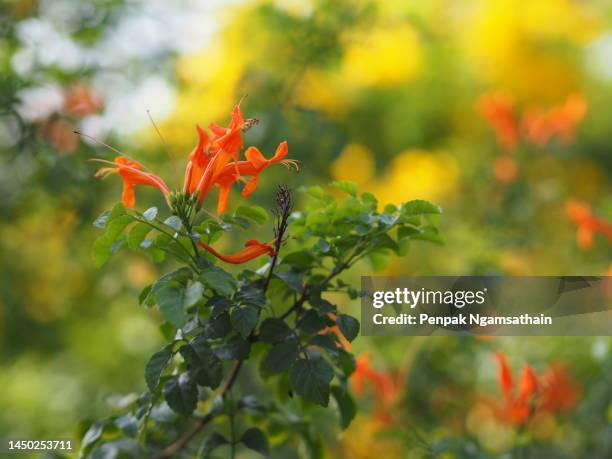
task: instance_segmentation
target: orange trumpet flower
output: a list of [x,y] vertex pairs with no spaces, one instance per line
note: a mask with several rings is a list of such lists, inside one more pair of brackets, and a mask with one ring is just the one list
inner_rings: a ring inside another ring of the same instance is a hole
[[231,255],[224,255],[218,252],[210,245],[202,241],[198,241],[198,244],[207,251],[219,259],[228,263],[235,264],[241,264],[247,262],[260,256],[266,254],[273,257],[275,253],[274,245],[274,241],[265,243],[255,240],[250,240],[245,243],[245,248],[239,252]]
[[594,216],[589,205],[583,202],[570,200],[566,204],[566,215],[577,224],[577,242],[580,247],[585,250],[591,248],[593,244],[594,236],[598,233],[602,234],[610,241],[612,241],[612,224],[604,220]]
[[518,145],[519,137],[519,123],[515,108],[515,103],[511,94],[503,91],[498,91],[493,93],[487,94],[481,97],[478,103],[478,107],[483,116],[485,117],[495,132],[499,144],[502,148],[510,150],[514,149]]
[[376,407],[375,418],[387,425],[391,423],[393,419],[391,414],[393,405],[399,400],[402,394],[404,386],[403,382],[404,374],[397,372],[383,372],[378,370],[372,366],[369,354],[360,354],[356,360],[356,368],[351,378],[351,382],[356,395],[363,396],[368,385],[374,399]]
[[[518,388],[515,387],[511,371],[504,354],[497,352],[494,356],[498,364],[498,377],[501,390],[504,397],[503,403],[495,406],[496,412],[502,420],[513,424],[522,425],[529,421],[533,415],[542,412],[553,412],[567,411],[575,406],[580,396],[580,389],[571,378],[563,366],[555,364],[550,366],[547,371],[539,375],[528,365],[524,366],[519,379]],[[518,389],[516,395],[514,389]]]
[[[246,160],[239,161],[240,152],[243,147],[243,131],[249,129],[257,120],[243,118],[239,105],[235,105],[232,111],[230,125],[226,128],[214,124],[210,125],[211,133],[197,126],[198,140],[197,144],[190,153],[184,176],[183,193],[192,195],[196,194],[200,205],[208,193],[214,186],[219,186],[220,190],[217,212],[222,213],[226,208],[231,186],[237,181],[245,181],[246,185],[241,194],[247,197],[257,188],[260,173],[271,164],[280,163],[288,167],[297,167],[297,161],[284,159],[287,154],[287,142],[281,143],[272,158],[266,159],[256,147],[249,147],[245,153]],[[104,177],[112,173],[119,173],[124,180],[123,203],[128,207],[134,207],[136,199],[134,189],[135,185],[143,185],[154,186],[161,190],[169,203],[169,188],[161,178],[151,173],[143,171],[140,164],[121,155],[113,161],[96,160],[116,166],[102,168],[95,175]],[[243,175],[250,177],[250,180],[242,180]],[[112,147],[103,144],[115,151]]]
[[280,163],[289,168],[298,168],[297,161],[284,159],[288,152],[288,145],[286,141],[278,146],[273,157],[267,160],[256,147],[249,147],[245,153],[246,161],[240,161],[228,164],[223,169],[215,183],[220,187],[217,211],[220,214],[224,212],[226,208],[230,190],[234,182],[241,180],[242,175],[251,177],[246,183],[242,191],[242,196],[247,197],[251,195],[255,190],[259,181],[259,176],[262,171],[272,164]]
[[504,402],[500,411],[500,416],[514,424],[521,424],[527,421],[533,413],[535,398],[538,392],[537,378],[533,369],[529,366],[525,366],[521,373],[519,381],[518,394],[515,395],[515,386],[511,372],[505,355],[498,353],[494,354],[499,366],[498,379],[504,398]]
[[[151,173],[142,170],[142,165],[135,161],[123,156],[117,156],[113,162],[109,162],[117,167],[107,167],[99,169],[95,175],[102,178],[115,173],[119,174],[123,180],[122,202],[126,207],[131,208],[135,206],[136,200],[134,187],[137,185],[144,185],[158,188],[167,199],[170,190],[163,180],[159,177]],[[103,162],[107,162],[103,160],[97,160]]]
[[207,132],[199,126],[195,126],[199,137],[199,139],[197,144],[189,155],[189,159],[186,167],[183,191],[185,192],[192,193],[196,190],[198,184],[201,179],[212,156],[209,151],[210,144],[211,140]]

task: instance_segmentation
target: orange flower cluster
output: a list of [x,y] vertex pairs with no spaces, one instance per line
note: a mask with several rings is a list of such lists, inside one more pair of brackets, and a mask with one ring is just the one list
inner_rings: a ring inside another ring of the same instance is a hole
[[[240,160],[240,153],[243,148],[243,133],[258,121],[254,119],[245,119],[238,104],[232,110],[230,123],[228,127],[210,124],[210,133],[197,126],[198,142],[190,154],[185,171],[182,193],[192,198],[194,203],[199,207],[212,189],[217,186],[219,190],[217,210],[219,214],[225,212],[231,187],[236,182],[241,181],[246,182],[241,194],[247,197],[255,191],[262,171],[272,164],[279,163],[289,168],[298,168],[296,160],[285,159],[288,152],[287,142],[282,142],[269,160],[255,147],[248,147],[245,152],[245,160]],[[117,156],[113,162],[98,159],[99,162],[108,163],[113,167],[105,167],[98,170],[96,176],[105,177],[111,174],[118,174],[123,180],[122,202],[127,208],[132,208],[136,205],[135,187],[139,185],[155,187],[162,193],[171,208],[171,191],[162,178],[144,170],[141,164],[124,156]],[[274,255],[273,242],[265,243],[250,239],[245,245],[245,249],[233,255],[223,256],[206,243],[199,241],[200,246],[218,258],[229,263],[243,263],[264,254]]]
[[537,412],[548,412],[552,413],[570,410],[576,405],[580,396],[580,389],[570,377],[565,368],[560,365],[551,365],[547,371],[538,376],[530,365],[524,366],[519,377],[518,388],[515,383],[505,355],[501,353],[493,354],[499,366],[498,375],[499,383],[504,399],[502,403],[496,406],[496,412],[501,420],[512,424],[521,425],[527,423]]
[[566,204],[566,213],[569,218],[577,224],[577,242],[580,247],[585,250],[591,248],[593,244],[594,236],[599,233],[603,235],[610,241],[612,241],[612,223],[594,216],[589,205],[583,202],[570,200]]
[[551,140],[556,139],[565,144],[569,144],[573,140],[576,128],[586,115],[588,109],[588,105],[584,97],[578,94],[572,94],[567,97],[566,101],[547,110],[534,107],[527,108],[521,115],[517,110],[515,101],[511,94],[504,91],[498,91],[483,95],[478,102],[478,109],[488,122],[496,135],[498,143],[503,149],[511,151],[517,148],[521,140],[540,148],[546,146]]
[[370,388],[376,404],[375,418],[388,425],[392,422],[391,408],[398,400],[402,393],[404,385],[403,382],[405,376],[401,373],[394,373],[382,372],[374,368],[371,363],[371,360],[368,354],[362,354],[356,360],[356,369],[351,379],[354,391],[357,396],[363,396],[366,391],[366,385]]

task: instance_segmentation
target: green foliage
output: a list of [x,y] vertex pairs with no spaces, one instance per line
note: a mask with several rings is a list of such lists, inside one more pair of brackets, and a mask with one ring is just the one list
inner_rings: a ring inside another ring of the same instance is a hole
[[[106,230],[95,243],[94,256],[103,263],[126,242],[127,247],[149,253],[153,250],[171,255],[181,265],[144,289],[139,302],[146,307],[157,307],[164,321],[162,327],[169,343],[151,357],[145,368],[145,379],[148,390],[124,413],[136,421],[141,453],[159,453],[156,445],[170,443],[177,437],[165,435],[169,424],[180,430],[186,418],[193,417],[201,420],[203,431],[210,423],[226,430],[209,432],[200,440],[199,455],[207,458],[218,449],[244,447],[265,455],[269,453],[268,434],[273,425],[266,418],[290,424],[293,415],[281,407],[289,402],[287,395],[300,398],[304,414],[316,406],[328,407],[332,398],[341,428],[346,428],[355,416],[356,406],[348,390],[348,380],[355,369],[355,359],[343,346],[340,334],[348,341],[356,340],[360,329],[358,319],[340,311],[328,298],[327,291],[341,292],[353,300],[359,296],[357,289],[341,279],[341,275],[361,260],[369,260],[376,268],[393,254],[404,255],[409,241],[417,240],[440,242],[432,215],[441,213],[439,208],[425,201],[412,201],[399,206],[387,205],[381,212],[375,197],[367,193],[359,195],[354,183],[334,182],[332,188],[346,194],[341,200],[317,186],[302,191],[309,198],[304,212],[287,213],[290,239],[276,230],[280,251],[273,261],[256,270],[228,271],[212,263],[210,257],[193,243],[194,236],[212,242],[228,230],[248,228],[249,222],[264,224],[269,214],[261,208],[244,206],[219,221],[208,219],[195,222],[171,216],[161,221],[157,209],[151,208],[143,214],[118,206],[98,219],[96,225]],[[99,429],[117,428],[117,420],[113,418],[104,425],[93,424],[83,448],[86,456],[105,443]],[[249,393],[243,394],[239,402],[234,401],[240,375],[249,370]],[[301,431],[300,435],[307,447],[316,449],[319,441],[311,432]],[[255,423],[238,435],[236,425]]]

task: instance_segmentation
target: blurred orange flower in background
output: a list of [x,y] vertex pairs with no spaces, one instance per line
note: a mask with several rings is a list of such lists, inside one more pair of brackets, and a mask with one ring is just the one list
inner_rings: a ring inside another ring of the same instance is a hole
[[578,124],[584,119],[588,110],[588,103],[582,95],[575,93],[569,95],[563,103],[553,106],[548,110],[535,106],[528,107],[521,113],[518,109],[513,95],[506,91],[500,90],[482,95],[477,104],[478,110],[487,121],[495,134],[499,145],[502,149],[511,151],[517,148],[521,140],[531,145],[542,148],[555,139],[566,145],[573,141]]
[[390,424],[393,419],[391,411],[392,406],[400,399],[404,386],[404,375],[400,372],[385,372],[378,370],[372,366],[371,359],[369,354],[362,354],[356,358],[356,369],[351,379],[353,389],[358,397],[363,397],[368,390],[373,397],[375,404],[375,408],[374,417],[384,424]]
[[582,249],[586,250],[592,247],[594,240],[594,236],[599,233],[603,235],[610,241],[612,241],[612,224],[605,220],[594,216],[589,205],[579,201],[571,200],[567,202],[565,207],[567,216],[577,225],[577,243]]
[[518,117],[516,113],[515,100],[511,93],[504,91],[497,91],[481,96],[477,103],[478,109],[482,115],[488,122],[495,133],[497,141],[501,148],[509,150],[513,150],[518,146],[519,138],[519,126]]
[[580,397],[581,391],[579,387],[569,375],[565,367],[559,364],[553,364],[543,373],[538,375],[530,365],[525,365],[522,370],[517,385],[515,382],[506,357],[503,353],[498,352],[493,355],[498,365],[498,381],[504,398],[503,403],[495,405],[495,412],[500,420],[511,424],[522,425],[531,420],[534,415],[545,412],[554,413],[570,410],[576,405]]
[[87,86],[81,83],[78,83],[66,89],[64,97],[64,111],[70,115],[77,117],[83,117],[96,112],[102,107],[102,100]]

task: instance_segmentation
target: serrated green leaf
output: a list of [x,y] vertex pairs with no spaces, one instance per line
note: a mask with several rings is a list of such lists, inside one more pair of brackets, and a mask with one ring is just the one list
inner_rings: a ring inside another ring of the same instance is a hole
[[225,445],[229,443],[227,439],[222,435],[216,432],[214,432],[207,436],[202,445],[199,455],[200,459],[210,459],[210,453],[219,447]]
[[150,233],[152,229],[149,225],[145,223],[139,222],[134,225],[129,232],[127,239],[128,247],[135,250],[139,248],[141,243],[145,240],[146,236]]
[[215,389],[220,385],[223,375],[223,369],[221,361],[214,353],[204,336],[198,336],[192,340],[186,348],[190,349],[188,360],[190,365],[194,370],[194,377],[198,385],[208,387]]
[[311,267],[315,260],[314,256],[306,250],[292,252],[282,259],[283,264],[287,264],[299,269],[306,269]]
[[308,359],[299,359],[292,367],[289,373],[289,381],[291,386],[296,393],[307,400],[325,407],[329,404],[330,383],[333,378],[333,369],[326,361],[321,358],[312,357]]
[[184,297],[184,307],[188,308],[196,304],[201,299],[204,292],[204,286],[200,282],[196,281],[190,284],[185,290]]
[[296,292],[301,292],[303,287],[303,274],[291,271],[286,271],[284,272],[275,273],[275,277],[283,281],[292,290]]
[[234,217],[240,217],[245,218],[254,222],[260,225],[266,222],[268,218],[268,212],[263,208],[259,206],[239,206],[234,213]]
[[183,326],[186,320],[186,313],[184,305],[185,292],[185,288],[170,285],[162,288],[156,292],[156,299],[160,309],[160,311],[166,320],[179,328]]
[[293,334],[292,330],[282,319],[272,318],[267,318],[261,323],[259,338],[264,342],[273,343],[282,341]]
[[116,245],[125,228],[134,220],[130,215],[120,215],[112,219],[112,211],[106,223],[106,232],[95,240],[93,247],[93,255],[95,266],[101,266],[109,259],[116,249]]
[[269,455],[269,448],[267,439],[264,433],[258,428],[253,427],[246,430],[241,436],[240,440],[246,447],[259,453],[263,455]]
[[285,341],[276,343],[272,346],[267,355],[264,362],[264,367],[272,373],[279,373],[288,370],[295,362],[299,354],[299,349],[297,341],[293,336]]
[[244,360],[248,358],[250,351],[250,343],[242,338],[240,335],[235,335],[224,343],[214,349],[213,351],[218,358],[222,360]]
[[205,330],[206,336],[212,339],[217,339],[222,338],[226,336],[233,330],[230,319],[229,313],[226,310],[217,316],[211,318],[205,326]]
[[355,402],[349,393],[338,386],[332,386],[331,393],[337,404],[340,416],[340,425],[342,429],[346,429],[354,418],[357,411],[356,403]]
[[207,269],[201,272],[199,277],[203,284],[212,290],[213,290],[226,296],[230,296],[236,289],[236,281],[230,274],[220,268],[215,266]]
[[163,391],[166,401],[172,410],[179,414],[187,416],[191,414],[195,409],[197,404],[198,392],[196,384],[188,371],[177,376],[173,376],[166,384]]
[[233,328],[240,333],[241,336],[246,339],[257,324],[259,317],[258,311],[254,308],[249,306],[239,306],[234,308],[231,313],[230,318]]
[[339,314],[336,319],[339,328],[347,340],[351,342],[357,337],[359,333],[360,327],[358,320],[351,316],[346,314]]
[[404,203],[401,207],[401,211],[402,215],[407,216],[417,215],[434,214],[439,214],[442,212],[441,208],[427,201],[423,200],[414,200]]
[[318,332],[323,329],[327,326],[322,316],[321,316],[314,310],[310,309],[304,313],[298,324],[299,328],[306,333],[314,333]]
[[331,183],[331,186],[345,192],[346,193],[352,196],[356,196],[357,192],[357,187],[355,183],[350,181],[342,180],[338,180]]
[[429,227],[424,227],[420,233],[412,236],[412,240],[421,240],[434,243],[440,245],[444,245],[445,243],[444,238],[440,234],[436,227],[428,226]]
[[172,357],[172,346],[169,345],[152,355],[145,367],[145,380],[150,391],[153,392],[159,383],[161,375]]

